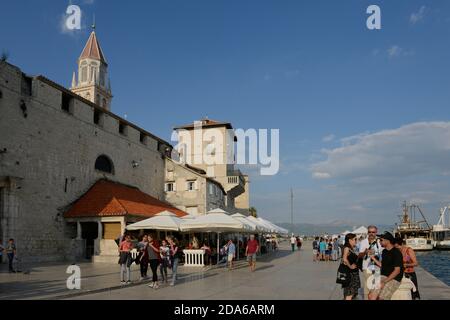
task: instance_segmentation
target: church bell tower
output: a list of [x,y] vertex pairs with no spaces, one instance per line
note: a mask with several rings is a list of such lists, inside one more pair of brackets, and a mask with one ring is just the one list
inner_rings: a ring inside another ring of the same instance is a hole
[[96,104],[110,111],[112,96],[110,81],[108,75],[108,65],[95,33],[95,26],[93,26],[93,30],[78,60],[78,80],[75,71],[73,74],[71,91]]

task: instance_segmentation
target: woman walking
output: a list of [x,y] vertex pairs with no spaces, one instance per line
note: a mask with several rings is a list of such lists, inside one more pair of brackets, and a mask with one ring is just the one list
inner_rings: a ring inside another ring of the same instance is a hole
[[172,270],[172,280],[170,284],[170,286],[174,286],[176,281],[177,275],[177,271],[179,260],[181,256],[181,250],[178,246],[178,242],[176,238],[172,237],[171,237],[167,239],[169,244],[170,250],[170,254]]
[[342,263],[349,268],[349,274],[350,280],[347,286],[343,285],[344,299],[347,300],[353,300],[357,298],[360,286],[359,270],[356,263],[358,258],[358,256],[355,251],[356,243],[357,239],[355,234],[350,233],[346,235],[345,240],[344,248],[343,252]]
[[148,235],[144,235],[142,240],[139,244],[140,256],[140,263],[139,261],[140,267],[141,276],[140,281],[141,281],[147,278],[148,267],[149,261],[148,250],[147,252],[148,246]]
[[[121,268],[120,274],[121,284],[130,284],[131,282],[131,271],[130,267],[132,263],[131,251],[133,248],[133,244],[129,235],[126,235],[124,240],[120,243],[119,248],[119,252],[120,256],[119,261]],[[126,281],[124,275],[124,274],[126,274]]]
[[147,250],[149,259],[150,267],[152,271],[152,282],[148,286],[155,289],[159,288],[157,271],[158,269],[159,262],[160,256],[159,247],[158,243],[154,240],[152,235],[148,235],[148,241],[149,241]]
[[420,296],[418,288],[417,276],[414,268],[418,266],[418,262],[414,250],[410,247],[406,246],[402,238],[395,238],[395,247],[401,251],[403,258],[404,276],[409,279],[413,282],[416,288],[416,292],[413,291],[411,292],[413,300],[420,300]]
[[168,275],[167,268],[170,267],[170,249],[168,245],[166,240],[162,240],[162,243],[160,249],[160,254],[161,260],[160,267],[160,271],[162,278],[162,282],[167,284],[168,280]]

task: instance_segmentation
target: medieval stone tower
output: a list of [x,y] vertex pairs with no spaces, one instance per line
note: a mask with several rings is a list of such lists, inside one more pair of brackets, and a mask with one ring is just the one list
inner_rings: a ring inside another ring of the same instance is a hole
[[78,82],[75,71],[73,75],[71,91],[96,104],[110,111],[111,105],[112,95],[110,83],[108,76],[108,65],[95,33],[95,26],[78,60]]

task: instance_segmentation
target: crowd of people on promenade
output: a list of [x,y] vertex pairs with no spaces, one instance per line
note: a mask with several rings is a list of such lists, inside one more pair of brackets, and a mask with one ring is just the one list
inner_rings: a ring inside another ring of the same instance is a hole
[[357,246],[358,238],[356,234],[350,233],[345,236],[345,240],[342,251],[341,264],[338,270],[338,277],[337,282],[342,284],[343,292],[345,300],[353,300],[358,298],[359,289],[361,288],[360,273],[361,271],[363,280],[364,296],[364,300],[391,300],[393,296],[400,287],[404,277],[411,280],[415,287],[411,289],[411,299],[420,299],[420,295],[418,289],[417,277],[414,269],[418,264],[414,250],[406,246],[402,238],[395,238],[391,233],[386,232],[378,237],[378,230],[376,226],[368,226],[368,237],[361,240]]
[[[121,267],[120,274],[120,279],[122,284],[131,284],[131,265],[134,263],[140,265],[140,281],[148,279],[148,267],[150,266],[152,275],[149,287],[158,289],[160,282],[168,285],[168,269],[172,270],[170,286],[174,286],[176,282],[178,265],[182,252],[178,244],[178,240],[172,236],[168,236],[160,242],[155,239],[153,235],[144,235],[141,240],[137,245],[133,244],[130,234],[125,234],[119,241],[119,263]],[[133,259],[132,250],[137,249],[138,254]],[[161,276],[162,277],[158,278],[158,268]]]
[[340,238],[333,238],[323,236],[325,237],[316,237],[312,243],[313,251],[313,262],[320,261],[338,261],[341,256],[342,251]]
[[[120,267],[120,278],[121,284],[131,284],[131,266],[135,263],[140,266],[140,282],[152,278],[149,287],[157,289],[163,284],[174,286],[176,282],[178,267],[183,258],[183,248],[174,236],[169,236],[158,242],[152,234],[146,234],[142,236],[140,240],[136,245],[130,234],[125,234],[118,239],[119,263]],[[225,263],[229,270],[233,270],[237,254],[238,247],[233,239],[228,239],[225,245],[220,248],[219,257],[207,240],[200,248],[196,237],[185,247],[188,249],[201,249],[205,251],[205,260],[206,264],[212,265],[213,260],[219,258],[218,264]],[[257,254],[261,252],[261,245],[253,234],[249,238],[239,242],[239,247],[244,246],[244,253],[252,273],[256,270],[256,264]],[[265,244],[274,247],[272,241],[265,240]],[[171,280],[169,285],[169,279],[168,270],[171,270]],[[148,274],[148,268],[150,265],[151,277]],[[133,256],[133,249],[138,253]]]

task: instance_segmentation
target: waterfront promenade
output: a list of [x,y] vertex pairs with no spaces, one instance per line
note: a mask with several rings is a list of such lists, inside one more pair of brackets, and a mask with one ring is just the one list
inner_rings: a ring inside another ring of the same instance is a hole
[[[259,259],[256,272],[252,273],[243,261],[238,263],[235,270],[229,271],[225,268],[197,269],[180,268],[180,279],[175,287],[163,286],[157,290],[148,288],[147,284],[136,282],[139,275],[137,266],[133,266],[133,285],[123,287],[119,283],[119,267],[115,264],[80,264],[82,275],[81,290],[71,291],[66,288],[66,280],[69,275],[65,273],[68,264],[62,265],[45,266],[31,269],[30,274],[9,274],[4,272],[0,273],[0,299],[155,299],[232,300],[251,300],[255,299],[270,300],[342,300],[342,290],[335,282],[336,271],[338,266],[338,262],[312,262],[311,243],[305,243],[302,250],[291,253],[286,242],[281,245],[281,250],[264,256]],[[419,268],[418,275],[422,298],[426,300],[435,299],[450,299],[450,288],[427,272]]]

